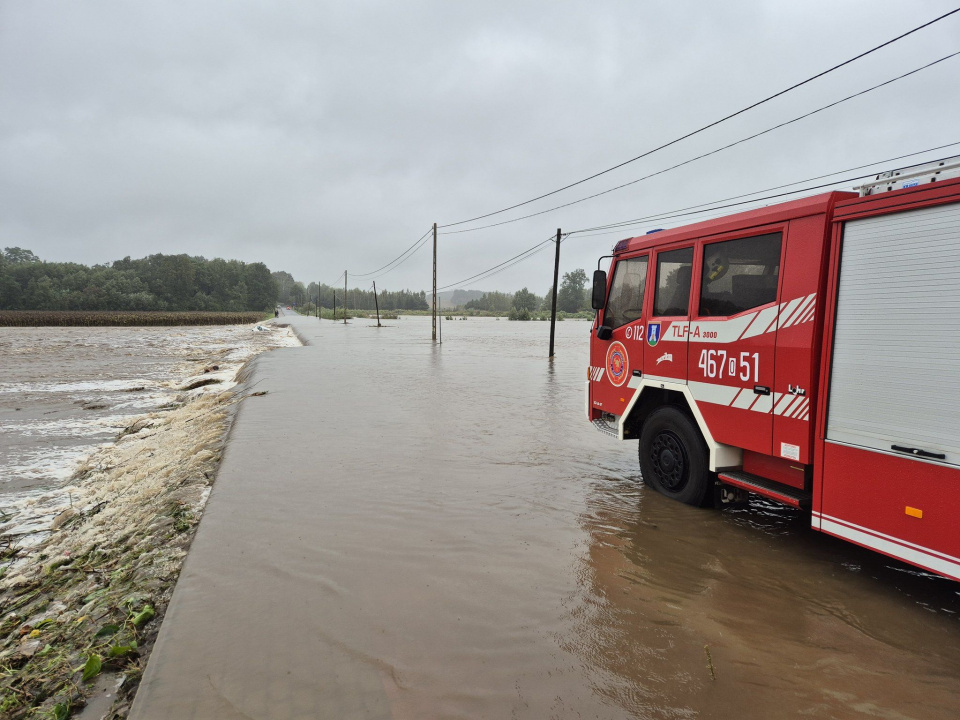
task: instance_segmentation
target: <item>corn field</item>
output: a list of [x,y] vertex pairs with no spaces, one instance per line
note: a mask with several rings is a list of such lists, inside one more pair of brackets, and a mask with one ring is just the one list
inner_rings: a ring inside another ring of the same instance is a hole
[[261,312],[199,312],[187,311],[183,312],[111,311],[55,311],[38,310],[34,311],[0,311],[0,327],[78,326],[173,326],[247,324],[262,321],[272,315]]

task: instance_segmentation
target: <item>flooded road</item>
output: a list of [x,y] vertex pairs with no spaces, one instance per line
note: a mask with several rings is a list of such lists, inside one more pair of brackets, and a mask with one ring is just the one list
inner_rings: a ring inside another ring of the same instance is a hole
[[280,350],[257,359],[256,379],[268,394],[243,407],[139,694],[131,718],[773,718],[957,718],[960,702],[960,587],[810,530],[802,514],[761,503],[742,510],[699,510],[668,501],[639,482],[635,446],[598,434],[583,417],[583,386],[587,365],[587,323],[558,323],[557,359],[546,361],[548,325],[480,319],[443,322],[443,347],[429,343],[429,318],[405,318],[379,330],[358,319],[348,326],[292,319],[310,347]]

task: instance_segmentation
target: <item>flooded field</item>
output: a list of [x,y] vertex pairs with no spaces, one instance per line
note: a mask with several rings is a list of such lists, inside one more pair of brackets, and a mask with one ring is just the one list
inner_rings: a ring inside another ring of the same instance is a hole
[[121,328],[113,327],[68,327],[0,328],[0,488],[0,533],[26,545],[42,538],[50,517],[70,501],[57,492],[83,459],[101,445],[112,442],[133,417],[150,412],[174,400],[188,378],[199,373],[222,389],[228,389],[238,368],[252,356],[269,347],[300,344],[290,334],[279,340],[276,333],[254,331],[252,325],[234,326]]
[[260,357],[256,374],[269,394],[238,416],[228,451],[134,708],[134,719],[207,717],[508,718],[957,718],[960,703],[960,586],[809,530],[806,516],[761,502],[740,510],[699,510],[668,501],[639,482],[635,443],[620,443],[596,432],[583,417],[588,324],[570,321],[558,325],[557,359],[546,361],[548,325],[480,319],[443,322],[443,347],[429,343],[429,318],[405,318],[385,328],[295,320],[313,344]]

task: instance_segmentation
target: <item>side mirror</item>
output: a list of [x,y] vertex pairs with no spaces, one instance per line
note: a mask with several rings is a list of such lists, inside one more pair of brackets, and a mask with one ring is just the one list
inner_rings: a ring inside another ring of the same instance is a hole
[[598,339],[603,340],[608,340],[612,338],[612,328],[605,325],[601,325],[597,330],[596,335]]
[[606,298],[606,293],[607,279],[606,272],[602,270],[595,270],[593,277],[592,300],[592,309],[599,310],[605,306]]

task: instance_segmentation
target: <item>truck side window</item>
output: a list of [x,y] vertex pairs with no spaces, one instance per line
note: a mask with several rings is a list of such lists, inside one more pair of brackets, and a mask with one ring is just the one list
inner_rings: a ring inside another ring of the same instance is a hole
[[782,238],[781,232],[739,239],[704,245],[699,310],[699,316],[729,316],[776,301]]
[[675,250],[657,254],[657,285],[654,306],[654,316],[684,316],[688,314],[692,269],[693,247]]
[[616,265],[603,323],[614,329],[641,318],[648,263],[648,256],[620,260]]

